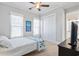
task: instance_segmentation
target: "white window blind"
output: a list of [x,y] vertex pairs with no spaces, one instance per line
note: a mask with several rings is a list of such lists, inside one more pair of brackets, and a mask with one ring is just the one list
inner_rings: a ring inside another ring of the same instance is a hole
[[11,14],[11,38],[15,37],[19,37],[23,36],[23,17],[18,15]]
[[39,29],[40,25],[39,27],[40,22],[38,18],[37,20],[36,17],[33,21],[33,34],[34,36],[39,35]]

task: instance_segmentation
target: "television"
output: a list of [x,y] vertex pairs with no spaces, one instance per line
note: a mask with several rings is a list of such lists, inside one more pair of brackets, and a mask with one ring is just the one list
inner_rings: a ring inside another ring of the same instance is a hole
[[71,22],[71,37],[70,46],[71,44],[72,48],[75,48],[77,45],[77,34],[78,26],[75,22]]

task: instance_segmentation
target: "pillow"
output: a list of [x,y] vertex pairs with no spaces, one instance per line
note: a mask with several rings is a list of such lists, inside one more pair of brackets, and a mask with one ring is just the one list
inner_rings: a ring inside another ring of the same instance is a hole
[[1,36],[0,39],[0,47],[11,48],[12,46],[11,42],[10,41],[7,37],[3,36]]
[[1,39],[0,40],[4,39],[8,39],[8,37],[4,36],[0,36],[0,38],[3,38]]

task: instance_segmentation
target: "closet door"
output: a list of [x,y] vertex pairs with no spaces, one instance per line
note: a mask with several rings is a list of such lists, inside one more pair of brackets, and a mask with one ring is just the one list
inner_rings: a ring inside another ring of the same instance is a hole
[[56,15],[54,13],[53,15],[45,16],[44,16],[42,20],[44,21],[42,21],[43,25],[42,23],[43,27],[42,26],[43,30],[42,28],[43,32],[42,30],[44,38],[45,39],[52,42],[56,42]]

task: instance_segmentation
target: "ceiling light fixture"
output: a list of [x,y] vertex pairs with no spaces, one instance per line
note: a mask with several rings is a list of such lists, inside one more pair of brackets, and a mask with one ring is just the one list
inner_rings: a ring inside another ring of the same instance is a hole
[[40,7],[40,3],[42,2],[36,2],[36,6],[35,6],[38,10]]
[[37,11],[41,11],[41,7],[49,7],[49,5],[47,4],[43,4],[40,2],[35,2],[37,3],[33,2],[29,2],[35,6],[28,9],[30,9],[30,10],[35,7],[36,8],[39,10]]

